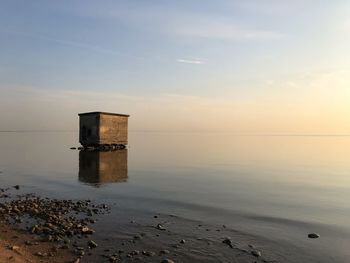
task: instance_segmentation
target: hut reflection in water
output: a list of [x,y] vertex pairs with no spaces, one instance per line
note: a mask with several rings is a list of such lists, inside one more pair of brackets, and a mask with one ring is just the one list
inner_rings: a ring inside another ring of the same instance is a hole
[[83,150],[79,152],[79,181],[97,186],[107,183],[120,182],[126,182],[128,178],[128,170],[127,161],[128,149],[121,149],[123,150],[107,151],[89,151]]

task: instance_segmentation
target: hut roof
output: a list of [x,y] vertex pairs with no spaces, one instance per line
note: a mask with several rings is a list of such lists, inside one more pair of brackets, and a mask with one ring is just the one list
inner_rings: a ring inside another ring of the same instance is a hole
[[115,113],[103,112],[99,112],[97,111],[95,112],[80,113],[78,114],[79,116],[84,115],[91,115],[96,114],[103,115],[101,114],[106,115],[112,115],[116,116],[129,117],[130,115]]

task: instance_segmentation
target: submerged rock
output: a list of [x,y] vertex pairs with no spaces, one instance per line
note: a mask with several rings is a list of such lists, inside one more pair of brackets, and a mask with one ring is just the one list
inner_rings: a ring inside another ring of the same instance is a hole
[[154,256],[157,254],[155,252],[151,251],[142,251],[142,255],[144,255],[150,257]]
[[319,234],[315,233],[310,233],[309,235],[308,233],[308,238],[315,239],[315,238],[319,238],[321,236]]
[[261,252],[257,250],[253,250],[252,249],[251,254],[256,257],[261,257]]
[[160,224],[157,224],[156,228],[159,230],[165,231],[167,229],[165,227]]
[[89,240],[88,242],[88,246],[91,248],[96,248],[98,246],[97,243],[92,240]]
[[226,238],[221,242],[231,247],[232,249],[233,247],[233,243],[231,239],[230,238]]

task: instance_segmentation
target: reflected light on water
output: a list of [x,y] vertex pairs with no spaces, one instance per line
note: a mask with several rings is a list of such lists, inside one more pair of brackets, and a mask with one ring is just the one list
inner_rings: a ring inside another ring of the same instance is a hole
[[126,182],[128,179],[128,167],[127,163],[128,149],[121,149],[123,150],[107,151],[91,151],[83,150],[79,152],[79,181],[85,183],[96,186],[100,186],[104,184],[109,183]]

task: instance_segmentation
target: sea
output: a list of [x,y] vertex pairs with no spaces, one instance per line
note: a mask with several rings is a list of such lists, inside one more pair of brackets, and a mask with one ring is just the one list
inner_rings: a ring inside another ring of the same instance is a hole
[[[98,152],[75,150],[69,148],[79,146],[78,131],[24,131],[22,132],[0,132],[0,181],[1,187],[20,185],[21,191],[38,193],[43,196],[71,199],[89,199],[99,202],[115,205],[115,210],[126,211],[136,215],[174,215],[182,220],[194,220],[208,225],[225,226],[255,238],[269,241],[265,248],[271,254],[275,252],[284,255],[280,261],[293,262],[350,262],[350,135],[247,135],[227,133],[165,132],[130,132],[128,148],[123,150]],[[112,232],[125,213],[116,213],[107,230]],[[307,238],[309,233],[316,233],[321,236],[316,239]]]

